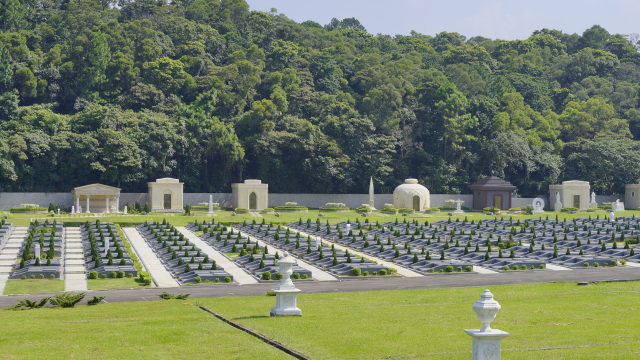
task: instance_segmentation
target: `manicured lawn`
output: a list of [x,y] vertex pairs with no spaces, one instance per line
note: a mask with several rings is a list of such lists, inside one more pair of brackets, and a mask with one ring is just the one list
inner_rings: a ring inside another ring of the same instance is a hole
[[103,279],[88,279],[87,281],[89,290],[111,289],[132,288],[138,288],[142,287],[139,278],[128,278],[119,278],[111,279],[113,278]]
[[[319,210],[309,210],[309,213],[281,213],[281,218],[274,215],[265,215],[261,218],[254,217],[249,214],[233,216],[231,211],[216,211],[217,217],[207,217],[205,212],[195,212],[193,216],[186,216],[179,214],[172,216],[165,214],[137,215],[93,216],[67,216],[60,218],[56,218],[57,221],[78,223],[88,221],[92,222],[98,219],[104,222],[122,223],[124,227],[136,223],[144,223],[144,221],[161,221],[165,219],[175,226],[183,226],[193,222],[213,219],[217,222],[238,223],[245,221],[250,222],[254,220],[258,223],[263,220],[276,224],[287,224],[301,219],[305,222],[308,217],[314,221],[318,218]],[[323,223],[328,220],[330,224],[348,220],[353,222],[357,219],[363,220],[363,217],[353,210],[347,213],[325,213],[326,217],[320,218]],[[550,212],[542,214],[543,218],[555,219],[556,214],[561,219],[572,219],[578,217],[608,217],[608,212],[603,211],[595,213],[581,212],[574,214]],[[40,221],[44,221],[47,217],[37,217],[37,214],[10,214],[9,220],[17,226],[28,226],[31,218],[36,218]],[[422,222],[426,220],[433,221],[448,219],[447,212],[432,215],[420,214],[409,215],[407,219],[417,219]],[[404,217],[400,215],[388,215],[375,212],[367,218],[374,222],[378,221],[382,222],[393,221],[397,218],[401,221]],[[450,217],[454,219],[468,217],[469,220],[487,219],[494,217],[478,212],[470,212],[463,215]],[[514,219],[539,218],[539,216],[512,214],[497,215],[506,219],[510,217]],[[640,216],[640,211],[625,211],[623,212],[615,212],[616,216]],[[54,218],[48,217],[50,223]]]
[[59,280],[37,279],[28,279],[24,280],[8,280],[4,292],[5,295],[12,294],[19,294],[38,293],[49,292],[64,291],[64,281]]
[[[269,318],[269,309],[275,305],[275,297],[223,298],[198,300],[210,309],[267,335],[315,359],[470,359],[471,339],[463,329],[479,329],[481,325],[471,307],[479,298],[484,288],[460,288],[456,289],[442,289],[299,295],[297,304],[303,311],[302,318]],[[566,283],[495,286],[490,289],[503,307],[491,327],[509,332],[511,336],[502,341],[504,359],[545,359],[638,358],[640,317],[636,316],[640,281],[583,286]]]
[[180,300],[102,304],[95,306],[80,306],[68,309],[48,308],[24,311],[2,311],[3,332],[0,358],[23,359],[146,359],[154,360],[161,359],[292,359],[282,352],[243,332],[232,327],[194,306],[191,299],[184,301]]

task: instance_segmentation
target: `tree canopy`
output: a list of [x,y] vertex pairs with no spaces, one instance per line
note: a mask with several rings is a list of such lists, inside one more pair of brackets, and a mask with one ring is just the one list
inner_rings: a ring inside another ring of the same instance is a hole
[[0,191],[68,191],[73,187],[99,181],[131,192],[146,191],[146,182],[163,177],[179,177],[188,192],[229,192],[231,183],[255,177],[270,185],[271,192],[364,193],[372,176],[378,192],[390,192],[407,177],[415,177],[434,193],[468,193],[470,184],[493,172],[518,186],[519,195],[530,196],[547,193],[549,184],[571,179],[588,180],[599,194],[623,193],[625,184],[640,181],[633,162],[640,154],[640,56],[636,35],[612,34],[596,24],[579,35],[552,29],[537,30],[527,39],[509,41],[444,32],[431,36],[413,32],[407,36],[372,35],[356,18],[332,19],[325,26],[312,21],[297,23],[276,11],[252,11],[244,0],[119,0],[0,0]]

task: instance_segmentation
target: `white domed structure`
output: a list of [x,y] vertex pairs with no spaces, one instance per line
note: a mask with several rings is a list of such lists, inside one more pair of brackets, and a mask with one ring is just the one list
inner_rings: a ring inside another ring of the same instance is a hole
[[395,208],[406,208],[413,209],[416,211],[423,211],[426,209],[430,208],[430,192],[425,186],[418,184],[417,179],[406,179],[404,184],[401,185],[396,188],[393,193],[393,204]]

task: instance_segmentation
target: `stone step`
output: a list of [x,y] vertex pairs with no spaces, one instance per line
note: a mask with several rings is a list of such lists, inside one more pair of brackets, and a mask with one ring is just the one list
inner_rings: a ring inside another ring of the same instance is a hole
[[66,259],[65,262],[65,266],[72,266],[76,265],[83,266],[85,265],[84,260],[80,259]]
[[77,253],[71,252],[65,252],[65,259],[84,259],[84,255],[80,252],[75,252]]
[[66,266],[65,269],[65,274],[85,274],[85,268],[84,266],[72,265],[70,266]]

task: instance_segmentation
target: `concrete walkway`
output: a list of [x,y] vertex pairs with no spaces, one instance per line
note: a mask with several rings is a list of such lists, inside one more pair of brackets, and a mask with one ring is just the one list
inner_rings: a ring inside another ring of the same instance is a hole
[[63,259],[65,287],[65,291],[87,291],[88,289],[87,280],[85,270],[85,262],[82,247],[82,241],[80,229],[79,227],[69,227],[64,229],[64,254]]
[[0,294],[3,294],[7,282],[13,265],[23,249],[21,245],[27,234],[28,227],[15,227],[4,246],[0,252]]
[[552,270],[561,271],[568,270],[572,270],[572,269],[565,267],[547,263],[546,266],[547,269]]
[[498,272],[492,270],[479,266],[474,265],[473,267],[473,271],[477,272],[480,274],[498,274]]
[[[312,276],[314,280],[321,281],[336,281],[339,279],[330,273],[323,270],[315,266],[308,263],[301,259],[296,259],[298,266],[299,266],[312,272]],[[246,235],[252,242],[256,242],[260,246],[270,245],[258,240],[254,237]],[[272,249],[279,250],[272,246]]]
[[159,287],[163,288],[180,287],[179,283],[175,280],[153,251],[142,237],[136,228],[127,227],[122,229],[124,233],[134,249],[138,257],[146,269],[150,274],[155,284]]
[[[398,265],[372,256],[343,246],[335,243],[331,243],[326,241],[322,241],[325,243],[334,245],[336,249],[344,251],[348,249],[350,253],[366,258],[370,260],[375,261],[379,264],[390,268],[394,268],[397,270],[397,274],[401,275],[405,277],[423,277],[424,275],[418,273],[408,269],[402,267]],[[290,230],[293,232],[299,232],[301,237],[307,238],[309,234],[292,229]],[[312,236],[311,238],[313,239],[316,237]],[[281,227],[285,229],[287,227]]]
[[259,282],[228,258],[219,252],[199,238],[192,232],[183,227],[176,227],[179,232],[183,234],[189,241],[202,250],[207,255],[219,265],[225,269],[223,270],[234,276],[234,281],[241,285],[256,284]]

